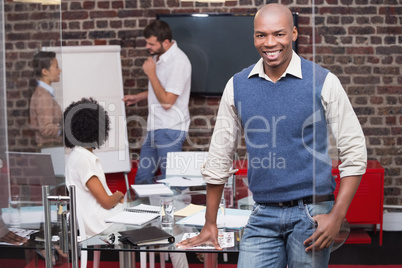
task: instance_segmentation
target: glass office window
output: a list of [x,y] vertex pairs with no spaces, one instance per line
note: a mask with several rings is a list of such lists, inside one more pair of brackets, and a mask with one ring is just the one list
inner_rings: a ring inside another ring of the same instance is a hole
[[[17,233],[19,229],[32,230],[41,230],[43,226],[42,185],[50,185],[52,194],[59,195],[66,195],[64,179],[63,175],[56,172],[55,165],[64,166],[64,148],[62,134],[62,88],[57,78],[62,76],[58,68],[62,69],[62,63],[58,62],[56,66],[51,54],[45,53],[39,53],[47,47],[61,47],[61,5],[48,5],[40,1],[32,2],[5,1],[1,0],[0,24],[0,102],[0,162],[1,166],[0,191],[0,203],[2,215],[1,227]],[[26,263],[36,259],[44,261],[38,248],[38,253],[34,250],[20,260]],[[59,263],[68,261],[68,255],[58,250],[56,259]],[[13,206],[19,207],[19,213],[15,216]],[[53,217],[57,219],[55,208]],[[19,250],[11,247],[7,250]],[[58,88],[54,92],[51,87]],[[29,243],[24,247],[32,247]],[[56,232],[59,227],[54,227]]]

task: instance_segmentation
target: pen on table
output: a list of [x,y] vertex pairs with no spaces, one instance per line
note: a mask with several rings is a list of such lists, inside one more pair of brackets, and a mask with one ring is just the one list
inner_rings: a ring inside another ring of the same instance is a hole
[[185,180],[191,181],[191,179],[185,177],[181,177]]

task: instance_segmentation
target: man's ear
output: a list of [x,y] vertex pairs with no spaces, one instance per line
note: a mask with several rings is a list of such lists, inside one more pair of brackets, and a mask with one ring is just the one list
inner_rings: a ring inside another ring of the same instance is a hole
[[292,32],[292,40],[293,42],[297,40],[298,36],[298,31],[296,27],[297,26],[294,26]]
[[168,46],[169,48],[170,43],[171,42],[167,39],[165,39],[162,43],[163,48],[166,49]]

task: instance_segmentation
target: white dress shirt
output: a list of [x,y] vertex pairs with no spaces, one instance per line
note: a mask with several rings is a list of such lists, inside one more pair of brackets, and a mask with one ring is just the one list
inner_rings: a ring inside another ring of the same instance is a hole
[[178,96],[173,106],[166,111],[159,102],[149,81],[148,85],[148,110],[147,130],[149,131],[159,129],[173,129],[183,131],[188,131],[190,123],[190,118],[188,105],[189,101],[191,85],[191,64],[185,53],[178,47],[177,42],[173,40],[173,45],[164,53],[160,56],[158,62],[155,55],[154,59],[156,62],[156,74],[162,86],[165,90]]
[[109,218],[123,210],[123,206],[120,202],[113,208],[108,210],[102,207],[97,201],[88,188],[87,185],[88,180],[94,176],[98,178],[109,197],[112,193],[107,184],[105,175],[99,159],[95,154],[84,148],[76,145],[71,152],[66,162],[65,170],[67,187],[75,184],[76,190],[76,198],[77,208],[83,221],[87,237],[92,236],[101,232],[112,225],[105,222],[105,219]]

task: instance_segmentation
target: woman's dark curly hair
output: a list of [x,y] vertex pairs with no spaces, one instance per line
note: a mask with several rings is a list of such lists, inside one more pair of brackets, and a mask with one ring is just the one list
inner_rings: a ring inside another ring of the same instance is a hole
[[99,148],[107,140],[110,129],[110,121],[107,112],[97,101],[91,98],[82,98],[81,100],[70,104],[64,111],[64,131],[65,147],[72,148],[76,146],[81,146],[87,148]]

